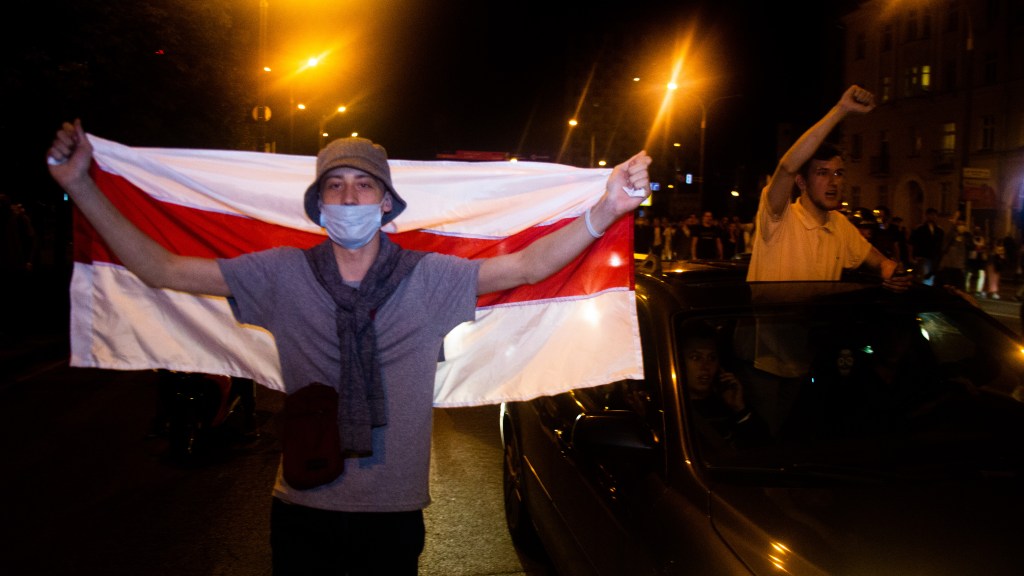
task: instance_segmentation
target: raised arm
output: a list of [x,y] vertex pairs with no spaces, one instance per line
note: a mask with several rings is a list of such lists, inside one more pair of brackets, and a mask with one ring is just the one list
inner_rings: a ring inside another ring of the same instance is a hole
[[[540,238],[520,251],[487,259],[481,266],[478,281],[478,293],[483,294],[541,281],[566,266],[594,241],[595,237],[588,228],[586,216],[581,216],[564,228]],[[599,236],[619,218],[635,210],[645,198],[627,194],[624,188],[643,189],[649,194],[649,181],[648,168],[652,159],[644,152],[640,152],[625,162],[615,167],[609,177],[604,195],[590,211],[589,225]]]
[[69,195],[81,211],[124,265],[148,285],[160,288],[166,288],[201,294],[229,296],[230,292],[216,261],[212,259],[188,257],[173,254],[148,236],[122,215],[99,189],[89,174],[94,149],[80,123],[77,119],[74,124],[64,122],[48,152],[48,163],[51,176]]
[[780,160],[768,186],[767,200],[770,213],[777,216],[781,215],[791,198],[794,183],[801,167],[810,159],[832,130],[850,113],[867,113],[875,107],[873,93],[854,85],[848,88],[837,104],[830,109],[822,118],[798,138]]

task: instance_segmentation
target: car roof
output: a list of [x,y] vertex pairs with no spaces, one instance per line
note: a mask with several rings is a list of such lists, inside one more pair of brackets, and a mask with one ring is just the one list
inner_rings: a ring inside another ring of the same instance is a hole
[[838,303],[846,304],[867,303],[878,305],[925,307],[971,306],[968,302],[951,295],[941,288],[915,285],[906,294],[899,294],[883,289],[879,278],[865,274],[847,273],[841,281],[746,282],[747,263],[739,260],[724,261],[705,261],[675,262],[665,265],[659,270],[638,261],[635,278],[638,294],[673,301],[671,305],[679,311],[707,311],[722,309]]

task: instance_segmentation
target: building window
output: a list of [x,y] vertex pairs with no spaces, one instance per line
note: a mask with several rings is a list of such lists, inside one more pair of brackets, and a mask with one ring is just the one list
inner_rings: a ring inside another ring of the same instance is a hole
[[943,132],[941,142],[941,149],[945,151],[951,151],[955,150],[956,144],[956,123],[943,123]]
[[930,14],[923,14],[921,21],[921,39],[927,39],[931,38],[932,32],[932,18]]
[[862,206],[861,195],[861,191],[860,186],[850,186],[850,198],[849,202],[851,207],[857,207]]
[[995,140],[995,116],[991,115],[986,115],[982,117],[982,130],[981,135],[982,139],[981,144],[981,150],[988,151],[994,150]]
[[860,32],[856,35],[854,52],[855,54],[855,60],[864,60],[866,57],[866,33]]
[[883,184],[878,186],[878,198],[877,205],[890,206],[889,190],[887,185]]
[[850,156],[852,161],[859,161],[863,156],[863,138],[861,134],[858,133],[851,136],[851,147]]
[[914,95],[917,91],[916,87],[917,83],[918,68],[913,66],[906,68],[904,74],[904,78],[902,94],[905,98]]
[[903,95],[908,97],[921,95],[930,91],[931,81],[931,70],[930,65],[923,65],[919,66],[910,66],[905,70]]
[[957,204],[956,198],[954,195],[952,186],[949,181],[940,182],[940,205],[939,210],[941,214],[952,214]]
[[892,98],[892,78],[888,76],[884,76],[881,81],[881,102],[884,103],[889,102]]
[[892,50],[893,40],[893,24],[884,24],[882,31],[882,51],[887,52]]

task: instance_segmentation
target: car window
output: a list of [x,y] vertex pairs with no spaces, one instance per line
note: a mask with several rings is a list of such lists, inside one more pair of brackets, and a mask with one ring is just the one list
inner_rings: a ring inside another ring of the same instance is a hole
[[[836,465],[877,470],[889,466],[948,466],[951,461],[971,460],[971,465],[1020,462],[1024,415],[1024,353],[1018,343],[986,318],[964,307],[913,307],[905,300],[891,306],[853,299],[815,305],[764,307],[721,315],[679,316],[674,329],[688,431],[699,445],[702,461],[711,466],[748,466],[780,469],[794,465]],[[710,334],[714,344],[716,369],[689,367],[706,355],[685,343]]]
[[645,378],[641,380],[623,380],[606,385],[573,391],[576,397],[589,411],[602,410],[628,410],[636,413],[646,420],[660,438],[663,423],[663,411],[661,407],[661,395],[659,379],[657,346],[651,344],[656,342],[649,310],[642,303],[638,307],[638,317],[641,339],[644,343],[643,354]]

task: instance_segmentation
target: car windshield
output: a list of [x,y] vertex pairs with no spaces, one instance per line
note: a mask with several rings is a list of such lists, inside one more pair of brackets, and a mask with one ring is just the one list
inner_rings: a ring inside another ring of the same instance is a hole
[[1024,432],[1024,351],[1014,338],[972,307],[948,300],[878,295],[877,289],[794,303],[771,302],[721,314],[680,316],[675,323],[675,342],[683,372],[683,412],[701,462],[713,469],[802,472],[810,474],[915,475],[957,472],[1020,473]]

